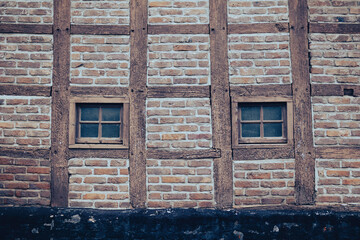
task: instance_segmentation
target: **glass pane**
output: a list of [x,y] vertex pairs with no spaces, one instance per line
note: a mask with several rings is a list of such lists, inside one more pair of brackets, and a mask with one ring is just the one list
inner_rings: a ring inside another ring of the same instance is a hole
[[263,119],[266,120],[280,120],[282,119],[282,115],[281,106],[264,106],[263,109]]
[[119,107],[115,108],[105,107],[107,108],[102,108],[102,120],[105,121],[119,121],[120,119],[120,109]]
[[252,107],[241,107],[241,120],[260,120],[260,107],[256,106]]
[[102,137],[107,138],[119,138],[120,130],[120,124],[102,124]]
[[95,107],[90,107],[82,106],[81,109],[81,120],[84,121],[98,121],[99,119],[99,108]]
[[260,137],[260,124],[254,124],[250,123],[252,124],[241,124],[242,126],[242,131],[241,133],[242,137]]
[[264,126],[264,137],[282,137],[282,123],[265,123]]
[[98,137],[98,124],[80,124],[80,127],[81,137]]

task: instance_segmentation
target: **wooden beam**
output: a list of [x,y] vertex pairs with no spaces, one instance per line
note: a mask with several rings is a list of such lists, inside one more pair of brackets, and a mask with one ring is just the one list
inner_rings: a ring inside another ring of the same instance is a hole
[[147,157],[150,159],[194,159],[215,158],[220,158],[221,156],[221,151],[218,149],[214,149],[194,150],[172,150],[152,149],[148,149],[147,152]]
[[148,34],[209,34],[209,25],[207,24],[171,24],[167,25],[148,25]]
[[231,96],[266,96],[264,97],[273,96],[292,96],[292,88],[291,84],[272,84],[270,85],[251,85],[235,86],[231,86],[230,89],[231,92]]
[[160,86],[156,87],[148,87],[147,97],[152,98],[209,98],[210,96],[210,86],[170,86],[172,87],[164,86]]
[[344,34],[356,34],[360,33],[360,24],[353,24],[335,23],[310,23],[309,26],[309,32],[312,33],[325,33]]
[[88,35],[129,35],[130,33],[130,26],[126,25],[71,25],[71,34]]
[[90,87],[76,86],[72,86],[71,85],[70,90],[72,96],[91,95],[110,95],[123,96],[127,96],[128,94],[128,87]]
[[36,158],[49,159],[50,153],[50,149],[46,148],[37,148],[19,147],[0,147],[0,156],[5,156],[17,158]]
[[233,149],[233,159],[236,160],[256,160],[277,159],[290,159],[294,158],[294,149],[292,145],[291,147],[267,148],[255,148],[237,149]]
[[69,89],[70,67],[70,0],[54,0],[54,30],[53,45],[54,49],[53,74],[51,117],[51,152],[50,156],[51,162],[51,206],[56,207],[68,207],[68,202],[69,183],[68,180],[68,143],[69,121],[69,101],[70,93]]
[[50,97],[51,95],[51,87],[49,86],[28,85],[18,85],[2,84],[0,87],[0,95],[8,95],[27,96],[41,96]]
[[228,29],[228,33],[231,34],[243,34],[262,33],[274,33],[285,32],[289,32],[289,30],[288,23],[255,23],[251,24],[229,24]]
[[314,96],[342,96],[346,95],[355,96],[355,97],[360,96],[360,86],[358,85],[337,84],[312,84],[311,87],[311,95]]
[[360,147],[350,147],[340,146],[337,146],[333,147],[317,147],[315,148],[316,152],[316,158],[327,159],[360,159]]
[[52,34],[53,32],[53,25],[47,24],[0,24],[0,33],[11,33],[30,34]]
[[131,29],[130,40],[130,79],[129,88],[130,110],[130,133],[129,146],[130,154],[129,158],[130,170],[130,202],[133,208],[144,208],[146,203],[147,196],[146,183],[146,151],[145,147],[146,131],[146,95],[147,73],[147,28],[148,6],[148,0],[130,0],[130,25]]
[[210,14],[210,45],[211,79],[211,107],[213,142],[213,147],[221,150],[221,158],[214,158],[214,175],[215,197],[216,207],[221,209],[233,207],[233,185],[232,162],[231,136],[230,101],[228,54],[227,29],[227,1],[219,0],[209,0]]
[[297,204],[314,204],[315,198],[315,154],[313,145],[312,126],[311,96],[310,87],[309,61],[308,52],[308,24],[307,1],[289,0],[289,13],[290,35],[290,46],[292,69],[292,79],[294,115],[294,135],[295,157],[295,195]]
[[128,159],[129,155],[129,150],[127,149],[70,149],[69,152],[69,158],[117,158]]

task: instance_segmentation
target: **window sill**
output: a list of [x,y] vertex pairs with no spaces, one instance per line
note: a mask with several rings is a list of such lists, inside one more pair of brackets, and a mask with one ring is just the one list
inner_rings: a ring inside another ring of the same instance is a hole
[[234,149],[252,148],[266,149],[269,148],[284,148],[291,147],[294,145],[290,143],[278,144],[268,144],[260,143],[258,144],[241,144],[233,146],[231,147]]
[[128,149],[128,146],[112,144],[71,144],[70,143],[69,148],[73,149],[77,148],[78,149]]

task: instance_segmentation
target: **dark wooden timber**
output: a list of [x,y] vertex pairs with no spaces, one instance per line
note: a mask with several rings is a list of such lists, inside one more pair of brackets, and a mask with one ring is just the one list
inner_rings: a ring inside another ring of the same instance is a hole
[[0,24],[0,33],[20,33],[27,34],[25,33],[32,34],[52,34],[53,32],[53,25],[47,24]]
[[128,87],[89,87],[71,86],[70,89],[71,95],[75,96],[80,95],[105,95],[109,95],[124,96],[128,95]]
[[130,0],[130,25],[131,29],[130,40],[130,79],[129,88],[130,110],[130,132],[129,147],[130,152],[129,156],[130,172],[130,202],[133,208],[144,208],[145,206],[147,196],[146,183],[146,151],[145,147],[146,131],[146,99],[147,69],[147,36],[148,0]]
[[358,85],[354,85],[334,84],[312,84],[311,87],[311,95],[314,96],[342,96],[347,95],[356,96],[354,97],[360,96],[360,86]]
[[50,153],[50,149],[44,148],[35,148],[17,147],[0,147],[0,156],[5,156],[17,158],[38,158],[49,159]]
[[233,149],[233,159],[236,160],[256,160],[277,159],[289,159],[294,158],[294,149],[292,145],[291,147],[271,148],[259,148]]
[[360,24],[353,24],[335,23],[310,23],[309,26],[309,32],[312,33],[325,33],[344,34],[355,34],[360,33]]
[[211,107],[213,142],[213,147],[221,151],[221,158],[214,158],[214,182],[216,207],[221,209],[232,207],[233,201],[233,187],[232,164],[231,133],[230,105],[229,84],[228,52],[227,35],[227,6],[226,1],[220,0],[209,0],[210,18],[210,45],[211,79]]
[[147,155],[148,159],[194,159],[215,158],[220,158],[221,156],[221,151],[218,149],[214,149],[194,150],[172,150],[152,149],[148,149],[147,151]]
[[351,147],[341,146],[338,146],[334,147],[317,147],[315,148],[316,152],[316,158],[327,159],[360,159],[360,147]]
[[207,24],[178,24],[174,25],[148,25],[148,34],[209,34],[209,25]]
[[109,148],[105,149],[70,149],[69,152],[69,158],[115,158],[128,159],[129,155],[129,150],[127,149],[112,149]]
[[276,84],[271,84],[273,85],[255,85],[235,86],[230,86],[231,96],[284,96],[292,96],[292,88],[291,84],[280,85]]
[[295,170],[295,190],[296,204],[314,204],[315,196],[315,154],[313,145],[312,126],[311,96],[310,87],[309,61],[308,52],[308,24],[307,1],[289,0],[289,13],[290,35],[290,47],[292,67],[293,91],[294,121]]
[[51,205],[54,207],[68,207],[68,193],[69,189],[68,174],[68,145],[69,123],[69,99],[70,95],[69,86],[70,64],[70,0],[54,0],[54,33],[53,46],[54,50],[53,71],[52,103],[51,128],[51,152],[50,156],[51,162]]
[[8,95],[27,96],[41,96],[50,97],[51,95],[51,87],[49,86],[28,85],[17,85],[3,84],[5,85],[0,85],[0,95]]
[[160,86],[158,87],[148,87],[148,95],[146,95],[150,98],[209,98],[210,96],[210,86],[174,86],[170,87],[164,86]]
[[130,26],[126,25],[71,25],[71,34],[77,34],[82,35],[80,34],[93,35],[129,35],[130,33]]
[[262,33],[274,33],[285,32],[289,32],[289,30],[288,23],[283,22],[285,23],[263,23],[243,24],[229,24],[228,29],[228,33],[231,34],[241,34]]

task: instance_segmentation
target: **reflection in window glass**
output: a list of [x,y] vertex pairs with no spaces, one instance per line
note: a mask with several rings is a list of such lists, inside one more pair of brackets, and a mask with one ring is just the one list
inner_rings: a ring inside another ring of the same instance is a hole
[[98,121],[99,119],[99,108],[97,107],[88,107],[84,106],[82,107],[81,108],[81,120],[84,121]]
[[256,106],[254,107],[241,107],[241,119],[244,120],[260,120],[260,107],[256,107]]
[[80,136],[83,137],[98,137],[98,124],[81,124],[80,131]]
[[103,124],[102,127],[102,137],[109,138],[119,138],[120,130],[120,124]]
[[260,124],[242,124],[242,137],[260,137]]

